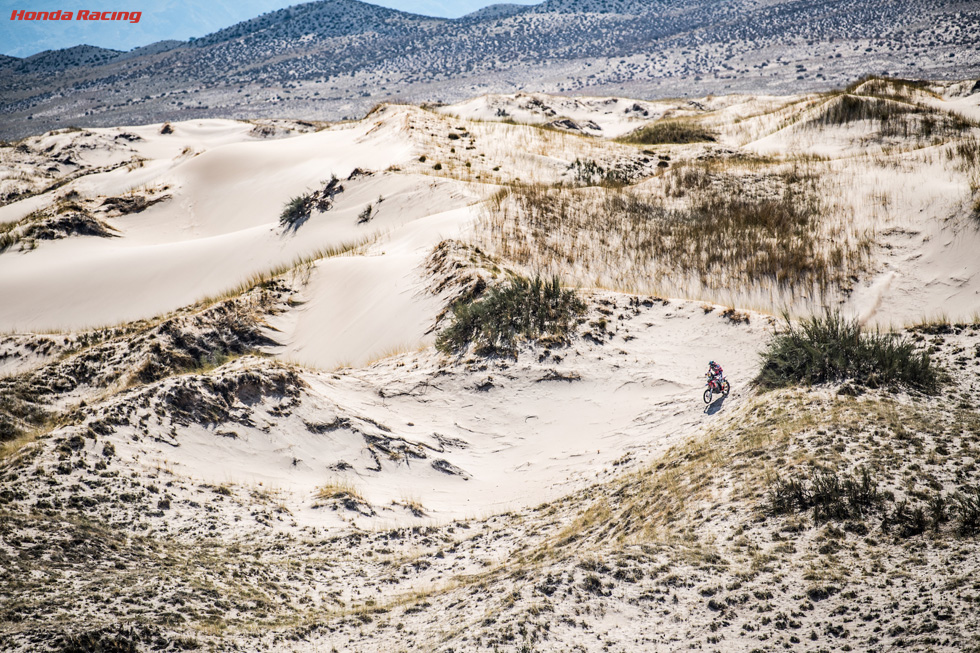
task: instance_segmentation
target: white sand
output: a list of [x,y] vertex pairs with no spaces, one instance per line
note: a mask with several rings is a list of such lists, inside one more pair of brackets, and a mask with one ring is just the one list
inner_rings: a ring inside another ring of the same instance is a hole
[[[443,128],[458,122],[406,107],[392,107],[350,126],[273,141],[255,140],[239,122],[207,121],[176,125],[177,134],[162,137],[157,126],[136,129],[146,139],[132,146],[150,159],[144,167],[90,176],[70,185],[91,196],[116,194],[135,184],[168,185],[172,199],[135,214],[112,220],[122,236],[114,239],[76,238],[42,243],[36,251],[0,254],[0,329],[67,329],[153,316],[235,286],[244,279],[323,248],[368,238],[372,241],[349,256],[322,260],[308,270],[309,282],[294,298],[298,305],[270,320],[270,332],[282,344],[271,353],[321,370],[362,365],[382,355],[403,350],[403,357],[339,375],[312,370],[305,376],[312,389],[295,415],[246,428],[237,440],[223,440],[196,426],[181,432],[181,447],[123,440],[119,449],[151,465],[163,460],[182,474],[205,480],[280,487],[313,523],[324,517],[312,509],[316,489],[331,480],[354,485],[376,506],[415,499],[436,519],[493,512],[515,505],[534,505],[596,479],[629,453],[643,461],[713,417],[702,412],[700,376],[709,357],[723,362],[733,382],[737,403],[770,327],[756,314],[750,326],[734,326],[695,303],[676,302],[632,313],[624,308],[626,296],[610,297],[621,306],[611,318],[615,347],[579,344],[558,363],[523,359],[516,365],[442,374],[435,352],[413,350],[432,343],[431,327],[443,300],[428,293],[420,266],[434,245],[445,238],[465,236],[480,211],[477,201],[494,189],[435,176],[413,163],[436,142],[409,124]],[[840,214],[874,230],[877,238],[871,269],[857,284],[844,309],[874,324],[900,324],[943,312],[955,320],[980,312],[980,278],[977,255],[980,233],[963,218],[969,180],[951,171],[937,152],[898,153],[898,164],[880,165],[853,145],[863,127],[825,132],[848,146],[828,148],[830,184],[837,183]],[[713,99],[731,142],[739,140],[734,116],[743,115],[748,152],[784,154],[821,147],[812,134],[789,128],[766,133],[752,111],[780,102]],[[379,172],[348,183],[333,208],[289,232],[278,225],[279,211],[291,197],[319,187],[332,173],[343,179],[356,167]],[[486,123],[469,125],[496,155],[530,167],[507,172],[526,179],[535,162],[519,148],[528,128]],[[376,472],[363,437],[384,423],[382,434],[428,448],[426,460],[384,460]],[[622,115],[622,100],[575,105],[609,133],[632,126]],[[340,429],[329,435],[310,433],[302,422],[323,423],[345,415],[359,430]],[[429,465],[438,457],[465,471],[470,480],[441,473]],[[595,139],[557,139],[565,149],[602,147]],[[4,218],[21,215],[41,200],[34,199],[4,207]],[[483,98],[459,113],[478,117],[494,103]],[[551,369],[580,377],[575,381],[541,380]],[[370,222],[358,225],[358,216],[369,203],[376,209]],[[557,170],[576,153],[570,150],[548,164]],[[354,467],[348,472],[329,471],[341,459]],[[462,441],[466,446],[443,446],[444,438]],[[382,172],[391,166],[408,167],[410,172]],[[179,154],[188,145],[201,154]]]
[[[742,401],[757,363],[757,354],[770,331],[769,321],[755,314],[748,325],[733,325],[716,310],[706,314],[703,304],[688,302],[657,303],[632,310],[623,296],[599,295],[614,300],[614,335],[606,345],[577,344],[539,362],[526,352],[517,363],[492,364],[485,370],[446,369],[432,350],[404,354],[355,371],[304,373],[308,388],[300,405],[286,417],[267,414],[274,401],[259,409],[254,426],[228,425],[238,438],[221,437],[199,425],[181,429],[173,442],[165,427],[158,437],[154,426],[135,443],[123,427],[114,438],[120,456],[132,456],[149,470],[162,466],[193,481],[274,490],[299,524],[328,525],[336,523],[338,513],[315,508],[318,489],[332,483],[353,488],[379,511],[374,518],[357,517],[361,525],[411,523],[418,519],[392,503],[418,502],[433,521],[480,516],[548,501],[634,466],[686,438]],[[322,312],[323,336],[303,341],[320,357],[336,354],[330,333],[356,347],[386,326],[363,324],[362,297],[354,297],[350,329],[335,324],[340,318],[319,306],[309,312]],[[703,375],[709,357],[722,363],[734,389],[727,399],[717,395],[709,410],[702,401]],[[367,450],[365,435],[409,443],[427,457],[376,458]],[[364,259],[335,260],[350,273],[376,278]],[[305,424],[331,424],[341,417],[351,426],[313,434]],[[464,477],[442,473],[431,466],[439,458],[464,471]],[[331,287],[318,298],[342,300],[340,288]],[[313,324],[313,315],[302,315],[297,333],[308,337],[303,320]],[[330,469],[342,461],[352,466],[347,472]],[[574,380],[546,379],[556,373]]]
[[[324,248],[357,241],[435,212],[468,204],[472,199],[450,182],[401,176],[382,184],[372,177],[347,184],[351,191],[340,196],[334,211],[315,215],[295,233],[278,225],[280,211],[289,198],[319,187],[333,174],[345,179],[355,167],[380,171],[410,156],[411,148],[391,120],[380,128],[369,121],[347,128],[273,141],[254,141],[241,124],[218,120],[211,130],[205,129],[210,121],[194,124],[189,141],[193,147],[208,148],[201,154],[174,162],[155,161],[129,173],[123,168],[81,179],[68,185],[87,196],[116,195],[136,185],[168,185],[173,199],[112,221],[123,237],[110,239],[76,238],[42,243],[36,251],[21,253],[12,251],[0,256],[0,294],[5,300],[0,316],[0,331],[81,328],[153,316],[234,287],[245,279]],[[172,155],[171,136],[158,135],[159,126],[144,129],[146,141],[138,144],[146,154]],[[52,197],[30,199],[4,208],[3,220],[18,219]],[[366,204],[384,193],[385,199],[372,222],[358,226],[356,217]],[[177,125],[177,135],[186,129]]]

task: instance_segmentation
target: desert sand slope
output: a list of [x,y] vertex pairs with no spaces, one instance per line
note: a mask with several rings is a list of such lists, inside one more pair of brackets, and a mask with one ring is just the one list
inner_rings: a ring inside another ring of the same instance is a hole
[[[625,210],[622,218],[595,201],[590,207],[587,191],[563,194],[573,209],[543,230],[536,227],[533,212],[507,203],[491,217],[479,243],[495,252],[521,260],[526,266],[570,275],[577,283],[706,299],[778,313],[808,314],[815,304],[836,307],[872,326],[899,326],[937,317],[970,321],[980,314],[980,268],[973,253],[980,247],[976,108],[980,94],[965,93],[963,85],[909,84],[901,81],[873,79],[849,87],[846,93],[818,94],[779,98],[738,96],[684,102],[635,102],[590,98],[552,98],[542,95],[487,96],[438,109],[445,114],[501,123],[517,120],[570,132],[552,136],[551,150],[572,161],[568,142],[580,141],[583,154],[570,173],[555,180],[566,186],[608,184],[605,197],[640,199],[670,210],[701,203],[711,206],[704,219],[733,211],[717,207],[736,198],[771,207],[772,200],[793,193],[797,220],[811,206],[817,218],[803,238],[816,240],[800,249],[808,264],[795,264],[778,253],[797,247],[800,238],[779,239],[785,227],[761,230],[758,244],[741,252],[733,244],[757,235],[742,223],[717,226],[717,231],[732,229],[734,235],[692,258],[678,247],[663,247],[660,254],[637,253],[638,246],[671,240],[670,230],[649,229]],[[603,160],[588,149],[599,139],[582,135],[610,137],[650,128],[649,142],[633,146],[641,158]],[[782,272],[768,276],[758,274],[759,253],[779,260]],[[813,288],[805,279],[817,271],[839,277],[827,287]],[[747,266],[710,264],[714,257],[745,261]],[[687,238],[707,241],[714,235],[708,226]],[[561,125],[560,115],[580,126],[591,120],[592,130]],[[668,140],[689,138],[704,141],[682,144]],[[626,192],[614,188],[625,180],[632,184]],[[657,132],[656,125],[672,125],[672,132]],[[527,238],[530,248],[510,243]]]
[[[420,217],[384,233],[360,255],[331,258],[319,261],[311,269],[307,283],[294,298],[297,308],[270,319],[269,324],[276,331],[274,338],[283,345],[270,351],[285,359],[327,369],[342,366],[360,366],[377,358],[416,348],[423,342],[430,345],[434,318],[443,307],[439,297],[426,291],[422,262],[431,251],[433,243],[457,236],[476,219],[474,207],[463,207]],[[402,215],[425,211],[437,211],[440,205],[449,206],[454,203],[452,195],[439,196],[435,183],[421,182],[422,189],[406,199]],[[379,218],[388,212],[397,210],[398,196],[393,201],[386,199],[377,209]],[[389,193],[392,182],[383,187]]]
[[[496,95],[441,109],[389,105],[356,122],[325,127],[279,120],[260,125],[225,120],[47,134],[4,149],[0,234],[0,649],[16,651],[117,650],[429,651],[960,650],[976,649],[980,518],[980,326],[980,137],[962,86],[866,80],[840,93],[786,97],[712,97],[690,102]],[[764,390],[751,383],[783,309],[798,317],[836,309],[871,326],[890,326],[942,366],[937,386],[843,383]],[[560,275],[585,307],[568,315],[571,332],[547,331],[497,351],[437,339],[455,320],[534,274]],[[723,363],[732,393],[701,399],[707,360]],[[613,138],[639,128],[636,144]]]
[[[355,168],[377,172],[406,159],[412,145],[398,135],[396,116],[384,125],[368,122],[345,128],[268,141],[252,139],[240,125],[234,132],[219,122],[209,133],[201,126],[176,125],[176,134],[160,135],[147,128],[137,151],[145,157],[170,157],[169,139],[180,138],[187,148],[203,148],[199,154],[149,160],[137,170],[120,169],[84,177],[66,186],[85,197],[117,196],[129,189],[164,187],[169,198],[138,213],[112,221],[119,237],[106,239],[81,238],[47,242],[27,256],[9,252],[0,258],[0,294],[9,299],[0,317],[0,330],[49,329],[92,326],[149,317],[232,288],[249,277],[332,248],[349,247],[420,217],[469,204],[469,195],[451,183],[401,176],[386,184],[370,178],[351,181],[329,214],[318,214],[297,229],[281,228],[278,218],[287,200],[322,185],[334,175],[345,180]],[[5,218],[14,220],[52,198],[43,196],[5,207]],[[364,206],[385,195],[371,221],[359,225],[357,218]]]
[[[877,646],[969,650],[976,628],[976,535],[953,498],[975,486],[980,420],[973,383],[964,397],[948,390],[935,397],[886,391],[854,397],[830,388],[751,394],[737,388],[731,398],[702,413],[684,366],[656,360],[716,338],[750,344],[753,325],[734,325],[698,305],[634,301],[599,295],[592,307],[593,322],[611,309],[617,333],[576,341],[538,361],[526,350],[518,361],[446,365],[421,352],[334,374],[305,372],[246,357],[209,372],[165,380],[95,403],[78,424],[57,430],[7,461],[1,481],[5,608],[1,639],[10,650],[52,650],[78,636],[103,644],[267,650],[474,650],[518,644],[540,650],[686,650],[692,643],[744,652],[773,645],[804,651],[816,643],[869,651]],[[810,510],[774,512],[774,480],[805,476],[815,462],[841,478],[870,469],[880,497],[859,513],[820,519]],[[912,334],[933,346],[943,364],[977,369],[977,328],[947,327]],[[520,427],[533,410],[544,425],[533,433]],[[728,351],[733,379],[744,373],[737,351]],[[483,514],[449,520],[472,503],[483,506]],[[591,399],[616,409],[599,417]],[[943,512],[923,512],[944,496]],[[53,553],[39,557],[18,555],[27,549]],[[475,401],[495,409],[470,413]],[[229,392],[230,404],[208,403]],[[649,367],[628,360],[650,356]],[[220,633],[197,625],[219,623]]]
[[[598,473],[634,465],[684,437],[725,405],[739,402],[770,323],[756,315],[754,323],[737,325],[698,304],[631,303],[615,297],[601,297],[600,309],[611,313],[609,331],[596,330],[596,339],[533,361],[468,366],[466,372],[445,372],[439,360],[426,353],[408,354],[362,369],[330,374],[301,373],[299,377],[308,388],[287,411],[275,403],[248,408],[254,415],[238,424],[193,425],[174,433],[172,424],[149,425],[141,418],[111,438],[117,454],[150,472],[162,466],[189,481],[277,489],[296,521],[312,525],[332,524],[335,516],[315,509],[317,493],[330,484],[354,489],[383,523],[404,521],[406,514],[393,508],[410,500],[428,517],[438,521],[489,514],[538,504],[595,481]],[[723,361],[737,389],[704,412],[700,376],[708,355]],[[102,415],[127,412],[135,398],[122,394]],[[165,398],[175,386],[165,381],[152,395]]]
[[675,119],[728,116],[738,118],[771,112],[798,100],[791,96],[742,95],[716,96],[686,100],[635,100],[623,98],[576,96],[572,97],[553,96],[541,93],[516,93],[508,95],[487,95],[439,108],[440,113],[477,121],[514,122],[524,124],[546,125],[556,129],[613,139],[623,136],[642,127],[651,121],[666,118]]
[[[817,300],[879,325],[900,325],[940,314],[967,321],[980,310],[980,280],[972,253],[980,243],[974,208],[976,129],[963,108],[972,100],[955,95],[954,88],[899,90],[879,85],[855,88],[850,95],[706,98],[688,103],[631,104],[618,99],[491,96],[430,112],[410,107],[386,107],[361,121],[316,132],[283,132],[284,138],[262,138],[268,131],[228,120],[173,124],[165,135],[158,126],[52,134],[32,141],[26,157],[47,160],[63,151],[96,168],[56,189],[0,207],[0,220],[13,223],[47,211],[53,220],[84,201],[109,238],[25,238],[0,254],[0,293],[12,299],[0,314],[0,330],[48,330],[92,326],[149,317],[233,288],[248,278],[307,257],[320,258],[383,238],[384,246],[373,249],[417,256],[443,238],[458,236],[486,211],[479,203],[499,187],[532,181],[572,188],[629,182],[628,190],[609,189],[604,195],[632,194],[669,210],[732,196],[762,201],[784,196],[789,183],[798,202],[820,206],[800,256],[816,260],[779,278],[750,274],[757,252],[734,252],[745,264],[706,270],[700,262],[686,270],[668,255],[616,260],[624,245],[616,220],[597,229],[608,235],[581,243],[558,228],[534,232],[523,268],[560,273],[579,285],[699,298],[778,314],[784,308],[803,314]],[[577,121],[593,120],[606,136],[658,122],[701,126],[714,142],[637,145],[503,122],[497,110],[534,122],[572,110]],[[290,198],[324,190],[334,174],[345,189],[291,228],[278,219]],[[498,255],[513,255],[499,246],[531,235],[505,235],[513,210],[500,221],[495,216],[477,229],[476,240]],[[383,349],[418,343],[419,317],[409,317],[414,335],[345,358],[361,361]],[[780,242],[777,231],[757,235],[775,257],[795,241]],[[407,259],[379,262],[401,278],[413,266]],[[861,116],[881,105],[896,113],[888,122]],[[299,324],[288,353],[310,348]],[[300,357],[310,363],[332,365],[346,357]],[[118,198],[147,204],[136,208],[109,203]],[[823,275],[817,290],[806,275]],[[653,233],[646,242],[671,236]],[[741,232],[735,242],[752,242]]]

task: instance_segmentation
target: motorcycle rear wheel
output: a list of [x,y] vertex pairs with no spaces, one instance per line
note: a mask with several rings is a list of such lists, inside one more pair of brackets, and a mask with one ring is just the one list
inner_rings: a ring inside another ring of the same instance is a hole
[[730,391],[730,386],[729,382],[726,380],[722,382],[722,392],[724,395],[728,395]]

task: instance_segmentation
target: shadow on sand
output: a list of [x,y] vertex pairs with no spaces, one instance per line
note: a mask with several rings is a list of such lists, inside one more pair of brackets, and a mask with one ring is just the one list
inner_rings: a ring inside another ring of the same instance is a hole
[[723,394],[717,399],[713,401],[704,408],[704,413],[708,415],[713,415],[719,412],[722,407],[724,402],[728,396],[727,394]]

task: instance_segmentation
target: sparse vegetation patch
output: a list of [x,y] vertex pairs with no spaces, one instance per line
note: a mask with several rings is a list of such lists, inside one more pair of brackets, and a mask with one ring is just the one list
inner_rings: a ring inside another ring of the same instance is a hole
[[770,512],[777,515],[803,514],[812,511],[814,523],[852,521],[845,526],[852,532],[867,533],[867,526],[859,525],[862,520],[875,515],[880,516],[882,530],[904,538],[915,537],[931,529],[937,531],[952,518],[959,519],[955,529],[960,535],[971,536],[980,532],[980,487],[973,487],[948,495],[939,492],[922,494],[914,500],[907,499],[896,500],[893,492],[879,490],[878,483],[865,467],[853,474],[814,469],[807,474],[794,474],[774,479],[769,490]]
[[286,204],[279,218],[280,225],[293,228],[299,225],[303,221],[308,218],[313,208],[314,200],[312,194],[308,195],[301,195],[292,197]]
[[552,274],[572,272],[578,282],[640,292],[657,292],[666,285],[692,293],[699,289],[763,288],[791,294],[801,291],[827,292],[861,269],[871,250],[868,235],[849,232],[847,223],[827,218],[811,179],[792,171],[765,177],[768,189],[757,193],[747,192],[744,179],[712,175],[693,167],[670,175],[684,181],[685,202],[669,201],[653,193],[623,188],[572,190],[522,184],[490,202],[481,228],[486,248],[503,259]]
[[955,113],[938,111],[932,108],[892,94],[882,97],[844,93],[831,98],[816,117],[811,120],[810,125],[844,125],[859,121],[870,121],[882,136],[907,138],[944,138],[957,135],[974,126],[972,122]]
[[69,206],[57,211],[41,210],[33,212],[18,222],[0,224],[0,252],[20,243],[20,249],[27,251],[36,248],[37,241],[61,239],[74,236],[93,236],[105,238],[114,237],[119,235],[113,227],[79,207]]
[[867,469],[863,469],[857,474],[839,474],[829,471],[814,470],[808,475],[799,475],[776,479],[770,489],[771,510],[776,514],[802,513],[812,509],[815,522],[863,518],[870,511],[878,509],[883,504],[883,498],[878,489],[877,481],[873,479]]
[[598,185],[610,187],[621,187],[630,183],[630,175],[628,171],[615,168],[607,169],[592,159],[577,159],[568,166],[569,173],[576,184],[585,186]]

